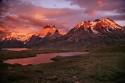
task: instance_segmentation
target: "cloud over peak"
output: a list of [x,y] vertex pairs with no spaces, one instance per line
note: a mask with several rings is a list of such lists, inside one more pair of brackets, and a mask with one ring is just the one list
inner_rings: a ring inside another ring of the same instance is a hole
[[76,24],[85,20],[90,20],[104,18],[110,18],[116,21],[118,21],[124,25],[123,22],[124,20],[125,22],[125,8],[124,3],[125,5],[125,0],[59,0],[61,1],[55,0],[15,0],[1,0],[5,2],[1,4],[5,6],[2,8],[1,6],[0,10],[5,9],[2,12],[0,19],[2,22],[0,26],[2,28],[17,32],[21,32],[21,31],[25,30],[25,33],[29,33],[34,32],[40,29],[49,24],[51,25],[55,25],[60,29],[66,31],[68,31],[76,25]]

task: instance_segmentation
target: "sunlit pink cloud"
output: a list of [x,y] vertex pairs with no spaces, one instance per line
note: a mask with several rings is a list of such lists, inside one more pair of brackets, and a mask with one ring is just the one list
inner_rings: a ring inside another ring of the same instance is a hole
[[98,0],[97,2],[101,8],[102,7],[104,6],[103,1],[104,0]]
[[[4,18],[3,23],[4,27],[0,25],[0,27],[6,29],[16,32],[23,32],[23,29],[25,33],[29,33],[36,32],[42,28],[46,25],[50,24],[51,25],[55,25],[61,30],[68,31],[76,25],[78,23],[87,20],[87,21],[96,19],[105,18],[107,17],[120,22],[125,20],[125,10],[124,6],[125,2],[124,0],[91,0],[93,1],[87,0],[61,0],[62,4],[59,3],[60,2],[51,3],[54,4],[58,4],[62,5],[60,8],[59,5],[57,5],[52,8],[51,7],[51,6],[46,7],[41,4],[37,4],[38,2],[40,3],[44,3],[44,0],[38,0],[37,3],[33,4],[33,1],[27,0],[5,0],[8,1],[7,4],[9,8],[5,11]],[[62,7],[65,6],[63,3],[69,3],[67,4],[66,5],[66,7]],[[49,5],[51,5],[50,3]],[[77,8],[74,8],[75,7]]]

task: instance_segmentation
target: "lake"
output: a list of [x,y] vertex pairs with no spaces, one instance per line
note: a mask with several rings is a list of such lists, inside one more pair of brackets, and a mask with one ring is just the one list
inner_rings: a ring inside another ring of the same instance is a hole
[[5,50],[14,51],[19,51],[28,50],[28,48],[4,48],[1,50]]
[[55,57],[58,56],[75,56],[83,54],[84,55],[88,53],[89,52],[64,52],[62,53],[56,53],[42,54],[37,54],[37,56],[35,57],[24,58],[14,59],[9,59],[4,61],[4,63],[15,64],[27,65],[31,64],[34,65],[38,64],[47,63],[54,62],[50,59]]

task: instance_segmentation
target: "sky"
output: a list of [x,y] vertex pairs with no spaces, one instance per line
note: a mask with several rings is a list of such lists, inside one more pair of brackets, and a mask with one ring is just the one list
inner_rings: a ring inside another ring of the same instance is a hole
[[[0,5],[1,5],[0,8],[1,13],[0,14],[0,34],[2,34],[3,35],[6,31],[7,34],[10,30],[11,31],[18,33],[27,34],[34,33],[38,31],[44,27],[44,26],[49,24],[52,25],[56,25],[58,28],[59,29],[66,32],[73,28],[74,26],[83,21],[86,21],[98,19],[108,18],[112,19],[117,23],[122,26],[125,26],[125,0],[1,0]],[[3,32],[4,30],[5,32]]]

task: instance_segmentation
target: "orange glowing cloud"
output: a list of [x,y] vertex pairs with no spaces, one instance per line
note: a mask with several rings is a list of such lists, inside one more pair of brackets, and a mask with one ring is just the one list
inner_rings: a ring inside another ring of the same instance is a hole
[[97,2],[100,7],[103,7],[104,6],[103,1],[104,0],[98,0]]
[[92,10],[85,10],[84,12],[90,15],[96,15],[97,13],[98,12],[94,9]]
[[9,35],[10,33],[8,30],[4,29],[2,28],[4,27],[0,27],[0,39],[1,39]]
[[45,16],[41,15],[39,13],[35,15],[34,14],[34,18],[37,20],[40,20],[45,19]]
[[[107,17],[111,18],[114,20],[124,20],[125,15],[124,12],[124,4],[125,0],[87,0],[61,0],[64,1],[68,1],[67,3],[71,2],[70,3],[69,6],[76,5],[80,8],[76,9],[78,8],[70,8],[51,8],[45,7],[41,5],[33,4],[32,2],[32,4],[29,2],[33,0],[25,0],[28,2],[24,3],[23,0],[13,0],[7,3],[13,6],[10,6],[9,10],[5,10],[6,14],[3,15],[4,19],[2,19],[5,30],[6,29],[11,32],[13,32],[18,35],[24,35],[37,33],[43,27],[49,24],[50,25],[54,25],[58,26],[58,29],[61,34],[65,34],[66,32],[64,31],[68,31],[67,32],[72,28],[78,23],[85,20],[89,20],[98,18]],[[109,15],[105,15],[105,11],[107,12],[111,12],[112,11],[115,10],[117,11],[119,15],[116,16],[113,12],[112,15],[108,16]],[[56,30],[45,30],[40,33],[41,35],[45,35],[47,31],[53,32]],[[0,34],[3,35],[3,34],[7,34],[6,31],[0,31]],[[42,0],[38,0],[38,2],[42,2]],[[112,6],[110,6],[110,3],[112,3]],[[66,6],[61,3],[62,5],[66,7]],[[1,22],[0,25],[2,24]],[[7,1],[9,0],[5,0]],[[49,4],[48,5],[49,7]],[[76,20],[73,20],[74,19]]]
[[20,33],[11,32],[6,38],[10,38],[8,39],[14,38],[24,41],[30,38],[32,34],[28,34]]

